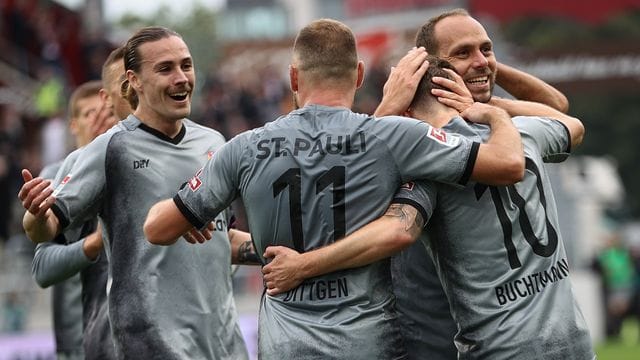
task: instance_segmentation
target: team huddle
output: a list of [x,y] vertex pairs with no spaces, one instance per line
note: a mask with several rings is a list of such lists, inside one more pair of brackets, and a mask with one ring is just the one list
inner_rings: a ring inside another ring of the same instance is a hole
[[[80,273],[82,312],[78,315],[83,351],[66,358],[107,359],[249,359],[239,328],[232,288],[232,264],[261,265],[265,287],[258,317],[258,358],[271,359],[595,359],[590,335],[568,279],[570,272],[545,163],[563,161],[582,140],[585,129],[579,120],[566,114],[568,102],[562,93],[539,79],[497,61],[485,28],[464,10],[456,8],[431,19],[418,31],[415,46],[391,70],[375,114],[358,114],[351,110],[356,92],[364,81],[365,67],[358,57],[355,38],[348,26],[331,19],[315,20],[299,31],[293,45],[289,75],[295,110],[226,141],[218,132],[189,120],[196,73],[189,49],[178,33],[158,26],[140,29],[104,63],[101,86],[79,87],[69,101],[78,148],[57,167],[35,177],[25,168],[19,197],[25,209],[24,231],[37,246],[34,274],[41,285],[60,282]],[[250,233],[234,229],[231,203],[242,199]],[[518,100],[499,98],[491,94],[496,83]],[[62,299],[72,292],[62,289]]]

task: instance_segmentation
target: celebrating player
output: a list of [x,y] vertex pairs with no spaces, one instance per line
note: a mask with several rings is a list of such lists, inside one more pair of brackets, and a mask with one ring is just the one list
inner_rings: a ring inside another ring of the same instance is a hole
[[[334,20],[322,19],[305,26],[296,37],[289,74],[296,101],[301,107],[261,128],[238,135],[219,149],[208,163],[176,197],[157,204],[150,210],[145,225],[146,237],[153,243],[171,242],[194,226],[200,228],[238,197],[244,201],[256,251],[262,254],[268,245],[285,245],[302,252],[332,243],[382,214],[389,203],[396,188],[408,179],[425,178],[465,185],[469,177],[489,183],[504,184],[513,183],[521,178],[524,168],[520,138],[503,110],[469,112],[470,117],[490,124],[493,132],[488,144],[480,144],[440,132],[419,121],[399,117],[377,118],[350,111],[354,96],[363,79],[364,65],[357,57],[354,35],[348,27]],[[287,293],[274,296],[266,295],[261,303],[259,322],[259,353],[264,359],[384,359],[399,358],[405,355],[394,312],[388,262],[378,262],[363,267],[329,274],[310,280]],[[416,64],[426,71],[425,49],[413,49]]]
[[[142,227],[145,215],[152,204],[172,194],[186,182],[185,175],[197,171],[225,141],[220,134],[186,119],[190,112],[195,79],[194,64],[188,48],[178,33],[161,27],[147,27],[136,32],[125,45],[124,62],[127,78],[124,89],[130,103],[140,102],[133,114],[87,146],[53,197],[47,182],[40,178],[33,179],[27,170],[22,171],[25,182],[19,194],[26,211],[23,222],[26,233],[35,243],[50,240],[63,230],[89,217],[98,215],[104,227],[104,239],[109,260],[109,314],[118,358],[155,359],[211,359],[222,358],[247,359],[248,355],[237,322],[237,314],[232,296],[230,259],[242,244],[250,241],[247,233],[227,229],[227,217],[225,211],[215,218],[214,240],[195,247],[182,241],[168,247],[154,246],[145,241]],[[194,241],[193,235],[187,235],[189,241]]]

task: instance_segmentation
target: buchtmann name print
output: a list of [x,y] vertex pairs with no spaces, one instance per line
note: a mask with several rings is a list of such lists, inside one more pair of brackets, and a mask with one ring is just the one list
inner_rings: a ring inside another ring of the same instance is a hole
[[536,295],[544,290],[548,286],[552,286],[559,281],[563,280],[569,276],[569,267],[566,259],[560,259],[557,263],[546,270],[531,274],[511,282],[502,285],[495,288],[496,297],[499,305],[504,305],[510,302],[518,301],[518,299]]

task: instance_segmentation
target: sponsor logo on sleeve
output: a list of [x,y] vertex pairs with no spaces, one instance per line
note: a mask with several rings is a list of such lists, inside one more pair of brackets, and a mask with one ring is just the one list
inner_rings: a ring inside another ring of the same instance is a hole
[[60,183],[56,188],[53,193],[54,198],[56,196],[57,196],[67,183],[71,180],[72,176],[71,172],[70,174],[66,175]]
[[459,140],[457,136],[449,136],[443,129],[435,128],[430,126],[427,136],[432,139],[444,145],[449,146],[456,146]]
[[202,174],[203,169],[201,168],[195,175],[194,177],[189,180],[187,184],[188,184],[189,188],[194,192],[200,188],[202,184],[202,180],[198,177]]

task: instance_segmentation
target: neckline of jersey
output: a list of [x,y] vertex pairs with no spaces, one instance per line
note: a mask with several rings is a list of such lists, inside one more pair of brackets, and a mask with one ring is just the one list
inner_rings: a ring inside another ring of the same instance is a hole
[[181,128],[179,132],[176,136],[172,138],[163,133],[158,130],[151,127],[141,122],[139,126],[140,129],[145,131],[155,136],[164,141],[170,142],[175,145],[181,142],[184,137],[186,133],[186,128],[184,124],[185,123],[181,124]]

